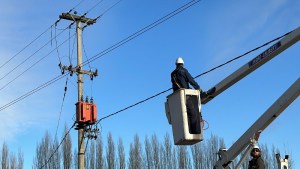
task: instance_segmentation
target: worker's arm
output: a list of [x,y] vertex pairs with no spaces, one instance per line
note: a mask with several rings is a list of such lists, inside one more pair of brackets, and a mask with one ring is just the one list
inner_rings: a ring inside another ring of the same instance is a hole
[[185,69],[186,77],[191,85],[196,89],[199,89],[200,91],[200,86],[198,84],[192,77],[188,71],[189,70]]

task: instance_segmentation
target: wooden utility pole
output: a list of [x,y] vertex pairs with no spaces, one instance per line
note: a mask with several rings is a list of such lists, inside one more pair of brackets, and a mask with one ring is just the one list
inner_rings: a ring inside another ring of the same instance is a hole
[[[71,72],[76,72],[78,76],[78,102],[83,101],[83,80],[82,76],[83,74],[87,74],[91,76],[97,76],[97,72],[87,71],[82,70],[82,30],[81,23],[83,23],[87,25],[90,25],[96,22],[96,19],[90,19],[83,16],[79,16],[67,13],[61,13],[63,14],[59,16],[61,17],[59,18],[69,20],[76,22],[77,42],[77,66],[73,69],[72,66],[66,67],[68,66],[63,66],[62,68],[63,70],[67,70]],[[85,153],[84,132],[84,126],[77,124],[78,134],[78,169],[84,169],[85,167]]]

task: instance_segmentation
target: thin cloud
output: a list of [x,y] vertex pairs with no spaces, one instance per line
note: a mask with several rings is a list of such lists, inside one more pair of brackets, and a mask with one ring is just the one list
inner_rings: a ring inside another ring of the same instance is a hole
[[[262,34],[268,29],[268,35],[272,34],[272,30],[270,33],[270,28],[267,23],[271,22],[274,18],[274,14],[278,15],[278,12],[283,8],[287,1],[288,0],[276,0],[271,3],[260,4],[262,5],[255,4],[260,2],[254,2],[250,1],[243,5],[241,4],[235,4],[224,9],[225,16],[215,16],[222,18],[218,18],[218,22],[216,22],[220,25],[216,28],[212,28],[215,32],[210,33],[207,44],[210,44],[213,50],[206,52],[210,57],[209,62],[205,66],[209,68],[220,64],[232,58],[242,54],[248,50],[250,50],[256,46],[251,45],[251,41],[248,39],[256,39],[261,37],[257,37],[257,34]],[[213,79],[218,79],[216,77],[216,76],[221,78],[233,70],[227,69],[214,75],[212,79],[208,78],[204,81],[215,81]],[[236,63],[231,63],[231,69],[236,69]],[[281,29],[279,26],[275,29]],[[265,42],[262,40],[261,44]],[[245,3],[244,1],[239,3]],[[240,63],[237,63],[239,65],[241,66]]]

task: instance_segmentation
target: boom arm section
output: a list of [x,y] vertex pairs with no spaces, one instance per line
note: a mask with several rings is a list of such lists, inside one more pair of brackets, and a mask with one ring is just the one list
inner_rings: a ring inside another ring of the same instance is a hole
[[250,144],[251,144],[251,139],[255,133],[259,132],[260,130],[262,131],[270,124],[289,106],[300,94],[300,78],[298,78],[298,80],[278,99],[273,104],[248,130],[232,145],[228,151],[222,153],[220,158],[217,162],[215,168],[218,169],[222,169],[224,168],[233,160]]
[[298,27],[298,28],[294,30],[286,36],[276,43],[257,56],[253,59],[227,77],[209,90],[208,89],[208,93],[210,93],[210,95],[200,99],[203,101],[200,103],[204,104],[208,103],[208,102],[221,93],[230,87],[243,78],[248,75],[261,66],[272,59],[273,58],[300,40],[300,27]]

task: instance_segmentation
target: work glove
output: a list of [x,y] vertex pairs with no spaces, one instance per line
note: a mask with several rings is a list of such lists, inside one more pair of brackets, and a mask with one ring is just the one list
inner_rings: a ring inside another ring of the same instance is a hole
[[207,92],[200,91],[200,97],[202,98],[206,98],[208,96],[207,93]]
[[214,94],[216,90],[215,86],[214,88],[211,89],[207,91],[203,92],[200,93],[200,97],[203,98],[208,97]]

